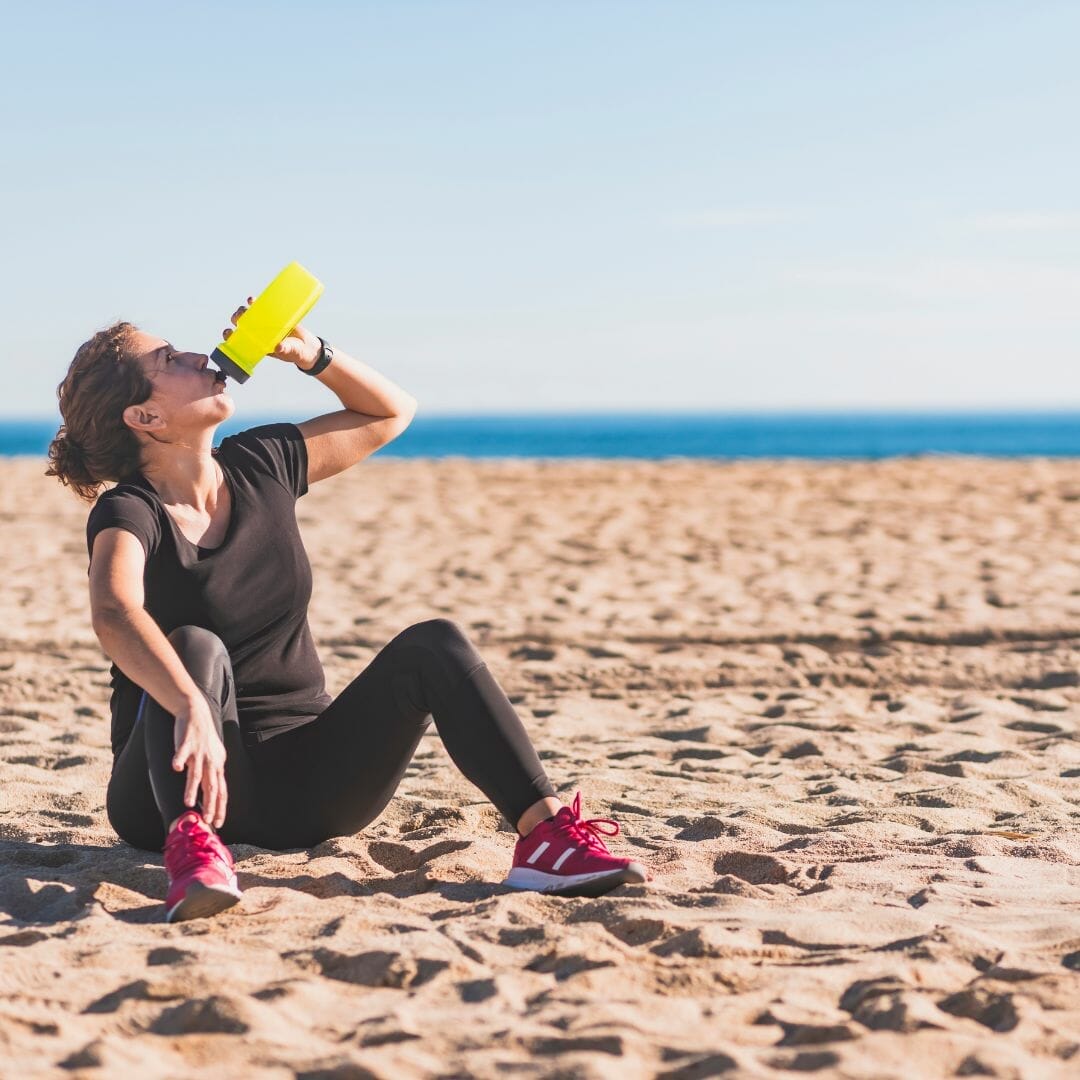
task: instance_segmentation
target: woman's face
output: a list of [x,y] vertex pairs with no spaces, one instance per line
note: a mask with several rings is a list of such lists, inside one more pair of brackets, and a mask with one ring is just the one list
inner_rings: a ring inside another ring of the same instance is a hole
[[129,343],[140,365],[153,384],[153,391],[150,399],[139,406],[128,407],[146,414],[141,418],[145,423],[151,414],[157,421],[152,425],[158,430],[166,429],[177,433],[215,426],[232,415],[235,410],[235,404],[226,390],[226,385],[208,365],[208,355],[181,351],[163,338],[138,330],[133,332]]

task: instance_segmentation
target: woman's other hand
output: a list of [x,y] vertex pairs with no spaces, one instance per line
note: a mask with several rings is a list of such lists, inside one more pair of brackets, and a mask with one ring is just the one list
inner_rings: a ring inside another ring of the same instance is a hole
[[220,828],[225,820],[227,804],[227,791],[224,772],[226,752],[218,733],[208,703],[201,695],[176,714],[174,730],[175,754],[171,765],[176,772],[187,769],[184,797],[184,805],[193,809],[200,789],[202,794],[202,814],[204,819],[215,828]]
[[[299,324],[269,355],[297,366],[302,369],[310,368],[319,358],[321,347],[318,337]],[[241,316],[254,301],[254,297],[248,296],[246,305],[242,305],[231,315],[231,321],[234,327]],[[224,340],[228,340],[233,331],[230,327],[223,331]]]

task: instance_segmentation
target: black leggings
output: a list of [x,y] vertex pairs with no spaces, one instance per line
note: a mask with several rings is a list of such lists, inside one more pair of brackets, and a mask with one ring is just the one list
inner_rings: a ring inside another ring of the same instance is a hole
[[[529,806],[554,792],[519,717],[470,641],[454,622],[436,618],[409,627],[394,638],[315,720],[252,746],[245,745],[240,732],[230,659],[222,640],[205,628],[183,625],[167,635],[193,679],[207,697],[227,753],[225,773],[228,794],[226,820],[219,831],[225,843],[248,843],[273,849],[311,847],[331,837],[356,833],[377,818],[392,797],[432,717],[448,752],[463,774],[489,798],[513,827]],[[115,759],[107,796],[107,815],[119,837],[138,848],[161,851],[168,824],[183,812],[184,772],[173,771],[174,717],[144,692],[130,737]]]

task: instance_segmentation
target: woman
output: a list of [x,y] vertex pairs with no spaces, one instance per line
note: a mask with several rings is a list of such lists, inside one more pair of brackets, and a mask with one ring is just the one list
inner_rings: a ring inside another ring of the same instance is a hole
[[227,843],[244,842],[276,849],[313,846],[330,837],[356,833],[377,818],[390,799],[431,719],[463,774],[484,792],[520,834],[506,885],[564,895],[596,896],[648,876],[640,863],[612,856],[601,837],[620,831],[610,819],[581,820],[579,791],[571,808],[561,804],[512,705],[464,633],[452,622],[437,618],[405,628],[334,700],[328,695],[307,619],[312,577],[295,519],[295,502],[310,486],[355,464],[399,435],[415,415],[416,401],[391,381],[298,326],[272,355],[326,384],[345,407],[297,425],[279,422],[250,429],[213,445],[214,430],[236,409],[224,382],[203,354],[178,351],[167,341],[120,321],[82,344],[57,392],[63,424],[50,447],[48,472],[92,502],[105,481],[119,481],[98,498],[88,517],[89,588],[94,631],[112,661],[112,765],[107,813],[119,837],[138,848],[164,851],[169,880],[165,915],[168,922],[213,915],[241,898]]

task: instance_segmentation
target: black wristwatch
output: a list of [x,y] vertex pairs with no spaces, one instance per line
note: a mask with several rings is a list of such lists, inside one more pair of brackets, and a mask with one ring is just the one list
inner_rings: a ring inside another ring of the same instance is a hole
[[300,369],[310,376],[316,376],[322,372],[330,363],[333,357],[333,348],[323,339],[319,336],[320,346],[320,353],[316,361],[311,368],[305,369]]

